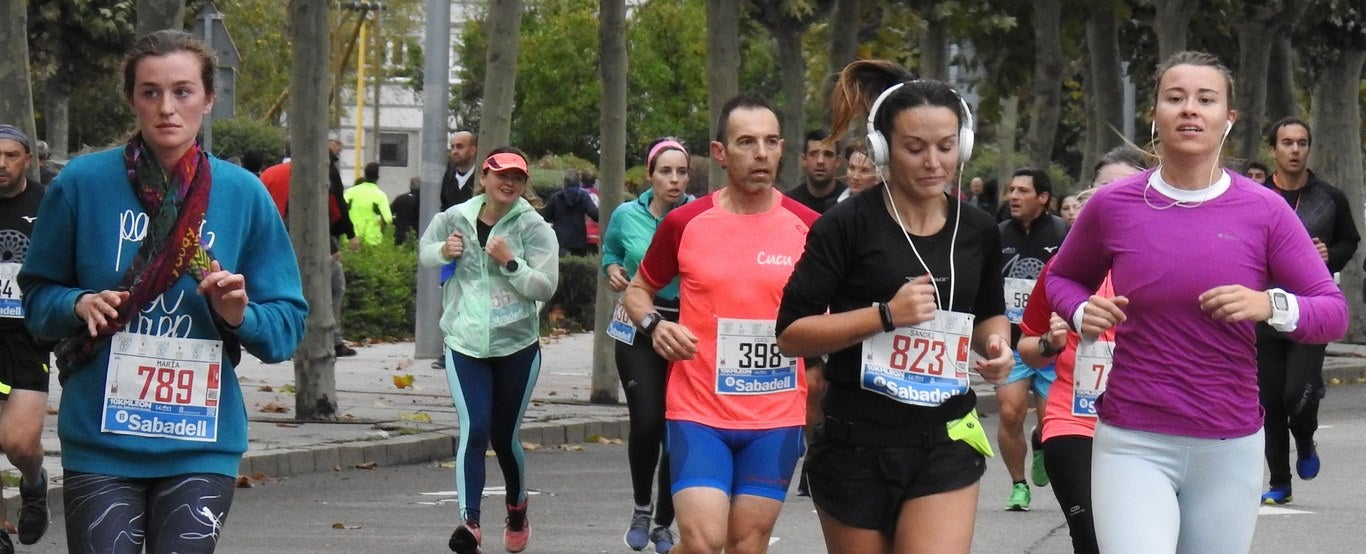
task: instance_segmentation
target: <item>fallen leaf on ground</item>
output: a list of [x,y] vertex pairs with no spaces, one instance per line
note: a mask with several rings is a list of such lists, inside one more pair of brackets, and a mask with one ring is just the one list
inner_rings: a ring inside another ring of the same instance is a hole
[[283,422],[277,422],[275,425],[279,427],[286,428],[295,428],[299,427],[299,424],[295,423]]
[[593,442],[598,444],[609,445],[619,445],[624,444],[623,440],[619,438],[612,438],[597,436],[596,439],[590,437],[589,442]]
[[48,408],[47,406],[47,414],[50,415],[57,415],[59,412],[57,408],[49,406]]
[[553,391],[553,390],[548,392],[548,396],[553,396],[557,395],[557,391]]
[[269,385],[261,385],[258,387],[258,391],[265,392],[272,392],[275,390]]
[[264,413],[287,413],[290,409],[286,406],[276,402],[269,402],[258,409]]
[[292,384],[288,384],[283,385],[279,388],[279,392],[286,394],[296,394],[296,387]]
[[332,527],[334,529],[346,529],[353,530],[363,528],[359,525],[347,524],[339,522],[333,524]]
[[576,444],[567,444],[559,446],[560,448],[567,451],[575,452],[579,452],[587,450],[583,446]]
[[538,443],[528,442],[522,442],[522,446],[525,451],[535,451],[541,449],[542,445]]
[[254,484],[250,477],[243,475],[238,475],[236,482],[236,488],[250,488],[254,486]]
[[432,419],[430,415],[424,412],[419,412],[415,413],[399,413],[399,420],[427,423],[431,423]]
[[400,389],[409,388],[413,386],[414,376],[411,374],[405,374],[403,375],[398,375],[392,376],[393,384]]
[[438,467],[446,469],[452,469],[456,467],[454,460],[449,462],[443,462],[437,465]]
[[378,463],[373,461],[364,462],[356,465],[353,467],[360,469],[374,470],[377,467]]

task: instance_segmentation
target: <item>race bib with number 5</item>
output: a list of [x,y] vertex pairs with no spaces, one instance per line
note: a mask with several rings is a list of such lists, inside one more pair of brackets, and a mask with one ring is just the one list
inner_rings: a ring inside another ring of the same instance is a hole
[[1005,303],[1006,309],[1005,313],[1010,323],[1017,325],[1021,323],[1030,296],[1035,286],[1036,281],[1032,279],[1010,278],[1004,278]]
[[951,397],[967,392],[969,383],[968,368],[970,345],[974,315],[938,310],[933,319],[914,326],[896,328],[892,331],[877,334],[862,343],[861,388],[885,396],[902,403],[920,406],[938,406]]
[[775,332],[776,324],[775,320],[759,320],[718,318],[717,337],[717,361],[715,390],[717,394],[732,395],[748,395],[769,394],[794,391],[798,388],[797,372],[798,366],[796,358],[783,356],[777,347]]
[[1075,360],[1072,415],[1086,417],[1096,417],[1096,400],[1104,392],[1113,361],[1114,342],[1109,340],[1099,340],[1083,336],[1077,349]]
[[221,382],[222,342],[214,340],[177,338],[118,332],[112,338],[103,403],[101,431],[109,433],[205,442],[216,441]]

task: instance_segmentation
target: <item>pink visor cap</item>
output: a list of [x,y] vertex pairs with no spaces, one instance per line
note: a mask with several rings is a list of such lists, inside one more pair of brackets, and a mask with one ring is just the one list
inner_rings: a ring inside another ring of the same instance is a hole
[[529,174],[525,159],[515,153],[507,152],[501,152],[487,157],[484,162],[482,169],[499,173],[512,170],[517,170],[525,174]]

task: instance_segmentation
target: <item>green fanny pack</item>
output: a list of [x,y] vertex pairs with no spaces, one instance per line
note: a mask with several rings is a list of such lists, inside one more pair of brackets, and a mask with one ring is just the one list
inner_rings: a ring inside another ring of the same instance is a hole
[[990,445],[982,425],[975,409],[961,418],[947,422],[947,435],[952,440],[963,441],[986,457],[994,457],[994,453]]

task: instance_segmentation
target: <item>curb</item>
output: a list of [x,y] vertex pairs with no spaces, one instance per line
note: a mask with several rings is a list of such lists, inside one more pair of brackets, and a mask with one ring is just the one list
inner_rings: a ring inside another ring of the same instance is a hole
[[[457,430],[453,428],[426,431],[409,435],[358,442],[339,443],[332,446],[308,449],[276,449],[260,452],[247,451],[237,473],[249,477],[260,474],[270,478],[286,477],[315,472],[351,469],[364,464],[372,463],[383,466],[391,466],[424,463],[450,458],[455,455]],[[625,439],[629,431],[629,420],[615,418],[611,419],[568,419],[545,423],[537,422],[525,424],[521,430],[521,442],[547,447],[585,442],[589,436]]]

